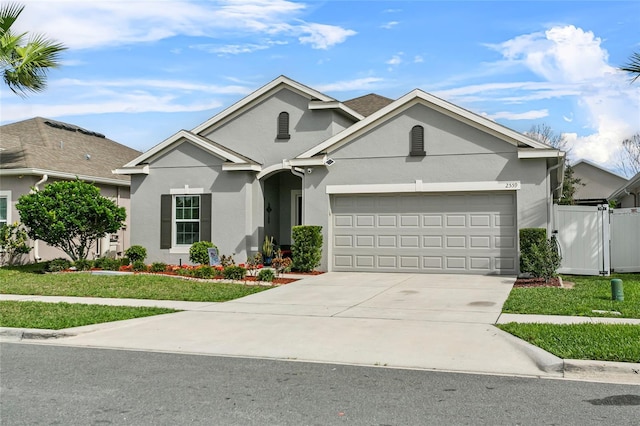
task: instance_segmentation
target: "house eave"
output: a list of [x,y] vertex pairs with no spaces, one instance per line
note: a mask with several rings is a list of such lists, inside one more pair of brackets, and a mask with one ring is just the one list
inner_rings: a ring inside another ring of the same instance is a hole
[[359,121],[365,118],[365,117],[354,110],[348,107],[342,103],[338,101],[327,101],[311,100],[308,106],[309,110],[335,110],[350,118],[354,120]]
[[327,159],[327,155],[322,155],[309,158],[296,158],[288,160],[288,164],[293,167],[321,166],[326,166]]
[[103,184],[126,187],[130,187],[130,180],[114,179],[78,174],[57,171],[33,168],[19,168],[15,169],[0,169],[0,176],[19,176],[30,175],[42,177],[44,174],[51,178],[69,180],[75,180],[77,178],[84,181]]
[[564,159],[565,153],[556,149],[525,148],[518,148],[518,159],[527,159],[550,158],[554,158],[558,157]]
[[125,167],[116,169],[112,171],[112,173],[120,175],[126,175],[143,174],[148,175],[149,173],[149,166],[150,165],[146,164],[145,165],[133,167]]
[[222,171],[245,171],[262,172],[262,166],[257,164],[241,163],[243,164],[226,162],[222,166]]

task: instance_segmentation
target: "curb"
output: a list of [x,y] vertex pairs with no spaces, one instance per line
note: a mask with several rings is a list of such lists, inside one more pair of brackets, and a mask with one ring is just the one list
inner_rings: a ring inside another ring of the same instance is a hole
[[42,340],[63,338],[75,336],[77,334],[74,334],[58,330],[40,329],[26,329],[16,328],[0,327],[0,337],[7,338],[13,340]]
[[620,383],[640,385],[640,363],[582,360],[564,359],[564,378],[569,379],[603,381],[608,382],[615,381]]
[[564,360],[538,347],[496,327],[496,330],[500,331],[504,338],[530,358],[541,371],[548,373],[560,375],[564,375]]

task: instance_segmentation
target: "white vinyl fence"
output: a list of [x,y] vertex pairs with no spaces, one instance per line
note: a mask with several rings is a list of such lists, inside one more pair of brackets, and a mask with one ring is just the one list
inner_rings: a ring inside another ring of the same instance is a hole
[[555,227],[557,234],[557,238],[563,257],[559,273],[585,275],[608,275],[612,272],[640,272],[640,213],[638,208],[626,209],[609,209],[607,205],[597,206],[566,206],[554,205]]

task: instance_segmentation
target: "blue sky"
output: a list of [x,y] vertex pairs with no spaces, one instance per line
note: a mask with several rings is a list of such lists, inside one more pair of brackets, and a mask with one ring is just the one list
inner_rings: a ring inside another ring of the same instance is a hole
[[69,122],[104,134],[119,142],[144,152],[181,129],[190,129],[282,74],[342,101],[373,92],[395,99],[417,87],[523,133],[542,122],[568,139],[573,162],[583,157],[616,171],[621,141],[640,130],[640,80],[631,85],[629,76],[617,70],[640,46],[640,1],[488,1],[297,1],[275,0],[177,1],[42,1],[23,1],[26,7],[15,28],[19,30],[43,33],[68,45],[61,68],[50,72],[48,91],[23,99],[1,88],[0,115],[3,124],[39,116]]

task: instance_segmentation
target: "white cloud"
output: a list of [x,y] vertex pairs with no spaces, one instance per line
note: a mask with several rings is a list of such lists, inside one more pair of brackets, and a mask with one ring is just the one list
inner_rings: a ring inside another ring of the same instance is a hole
[[186,0],[164,1],[153,4],[147,1],[129,0],[89,1],[49,0],[29,3],[16,24],[16,30],[31,31],[35,28],[49,37],[62,42],[72,49],[98,48],[156,41],[180,35],[217,38],[225,35],[236,34],[261,36],[299,37],[302,44],[311,44],[312,48],[325,49],[344,41],[356,31],[337,26],[299,21],[306,8],[305,4],[286,0],[220,0],[203,2]]
[[396,66],[402,63],[403,62],[402,58],[403,54],[404,53],[400,52],[397,54],[392,56],[391,59],[387,60],[385,63],[392,66]]
[[422,63],[424,62],[424,58],[422,56],[418,55],[417,54],[414,58],[413,62],[416,63]]
[[[570,97],[577,105],[578,111],[574,114],[589,123],[585,134],[567,133],[575,156],[610,166],[616,157],[622,140],[640,129],[640,87],[629,85],[627,78],[608,63],[608,52],[602,45],[602,40],[591,32],[571,25],[553,27],[544,32],[538,32],[519,36],[500,44],[489,46],[502,54],[508,65],[516,64],[529,70],[541,78],[544,82],[520,83],[509,83],[505,86],[483,87],[490,90],[511,88],[521,90],[511,97],[502,97],[504,101],[519,102],[550,98]],[[457,95],[483,88],[470,86],[458,90]]]
[[299,41],[303,44],[310,44],[315,49],[327,49],[332,46],[344,42],[348,37],[356,34],[356,32],[352,30],[347,30],[340,27],[329,25],[313,23],[302,25],[298,29],[306,35],[304,35],[299,37]]
[[549,114],[548,110],[545,109],[541,110],[534,110],[521,113],[515,113],[507,111],[499,112],[491,114],[485,115],[492,120],[504,119],[511,120],[527,120],[538,119],[543,118],[548,116]]
[[391,29],[399,24],[399,22],[397,21],[390,21],[380,26],[381,28],[386,29]]

